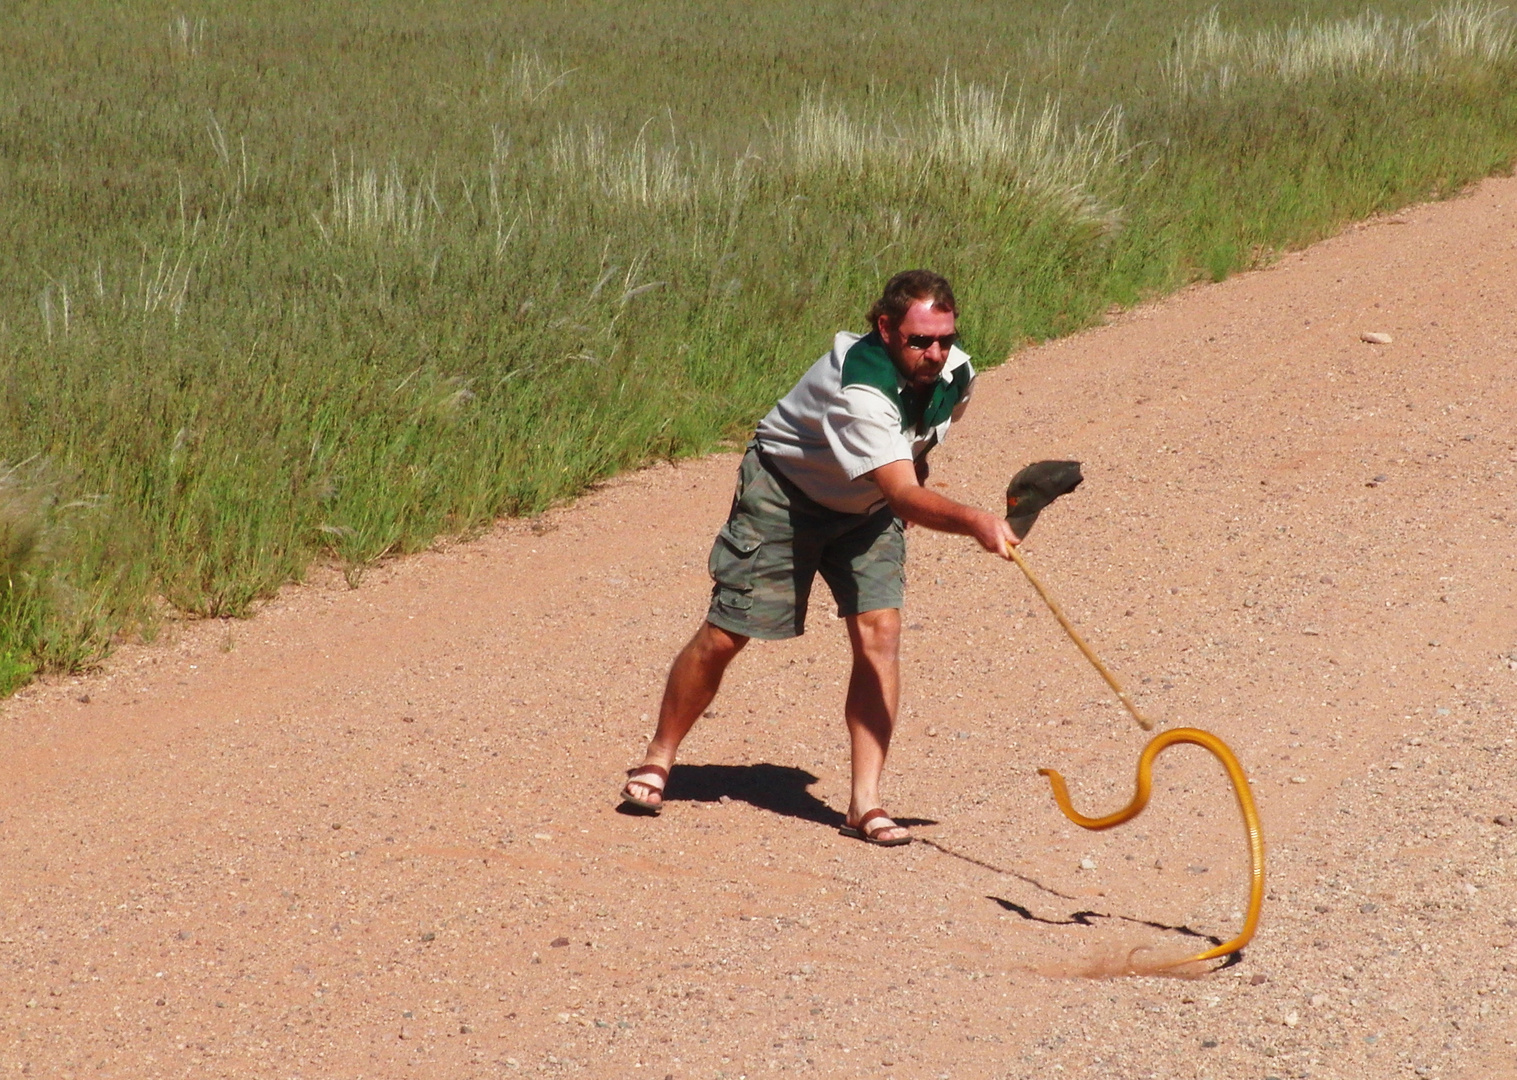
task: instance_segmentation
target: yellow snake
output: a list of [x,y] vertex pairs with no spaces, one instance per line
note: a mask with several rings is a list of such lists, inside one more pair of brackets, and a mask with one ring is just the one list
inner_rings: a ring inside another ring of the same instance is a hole
[[[1048,777],[1060,809],[1071,821],[1088,830],[1103,830],[1117,826],[1137,816],[1148,804],[1152,786],[1151,769],[1155,757],[1171,744],[1186,743],[1201,746],[1218,758],[1226,768],[1242,814],[1250,848],[1251,882],[1249,905],[1243,929],[1236,938],[1190,958],[1163,966],[1173,967],[1220,958],[1241,950],[1252,939],[1259,921],[1264,894],[1264,844],[1260,822],[1245,772],[1230,749],[1214,734],[1195,728],[1179,728],[1160,733],[1147,744],[1138,760],[1136,792],[1128,807],[1103,817],[1087,818],[1074,810],[1063,777],[1053,769],[1038,769],[1040,774]],[[1154,724],[1143,714],[1111,673],[1082,638],[1014,546],[1006,544],[1005,553],[1018,565],[1065,631],[1115,693],[1132,717],[1145,730],[1151,730]]]
[[1257,927],[1264,895],[1264,842],[1257,812],[1245,773],[1235,756],[1219,738],[1203,730],[1192,728],[1177,728],[1160,733],[1147,744],[1138,759],[1136,792],[1128,806],[1104,817],[1091,818],[1082,815],[1073,808],[1065,782],[1058,771],[1044,768],[1037,771],[1049,779],[1055,799],[1063,813],[1076,824],[1088,830],[1103,830],[1125,823],[1138,815],[1148,804],[1152,786],[1152,763],[1159,753],[1171,745],[1185,743],[1201,746],[1217,757],[1227,770],[1243,817],[1250,847],[1251,883],[1248,911],[1242,931],[1236,938],[1192,957],[1166,965],[1170,967],[1224,957],[1240,950],[1250,941]]

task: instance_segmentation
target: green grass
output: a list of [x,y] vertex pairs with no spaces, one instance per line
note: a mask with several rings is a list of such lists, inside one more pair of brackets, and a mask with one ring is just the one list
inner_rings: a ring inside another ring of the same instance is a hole
[[199,9],[95,3],[13,5],[0,49],[0,450],[0,693],[39,671],[89,665],[121,634],[149,632],[163,602],[199,616],[239,615],[325,552],[358,574],[376,559],[564,499],[598,479],[656,457],[694,454],[743,435],[840,326],[854,326],[886,275],[905,266],[931,265],[956,281],[971,351],[992,364],[1020,344],[1089,326],[1107,308],[1250,267],[1359,219],[1508,168],[1517,152],[1517,66],[1505,9],[1385,4],[1376,16],[1338,2],[1029,4],[655,3],[326,6],[254,0]]

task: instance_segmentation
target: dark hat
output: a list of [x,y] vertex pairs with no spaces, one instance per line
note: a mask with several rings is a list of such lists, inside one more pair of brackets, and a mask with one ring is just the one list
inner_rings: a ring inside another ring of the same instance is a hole
[[1050,460],[1033,463],[1020,470],[1012,479],[1007,490],[1007,519],[1019,540],[1027,535],[1042,509],[1059,497],[1073,491],[1084,480],[1078,462]]

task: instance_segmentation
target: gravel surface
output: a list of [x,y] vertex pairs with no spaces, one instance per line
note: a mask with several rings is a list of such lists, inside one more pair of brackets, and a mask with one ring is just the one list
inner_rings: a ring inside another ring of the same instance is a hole
[[1114,316],[1106,327],[1023,352],[983,379],[971,417],[938,456],[934,482],[956,498],[996,507],[1010,473],[1035,458],[1081,459],[1087,483],[1044,514],[1023,550],[1097,650],[1163,724],[1205,727],[1229,742],[1251,775],[1268,843],[1268,896],[1259,933],[1238,963],[1191,977],[1124,975],[1237,933],[1247,892],[1244,836],[1222,769],[1199,748],[1177,747],[1159,758],[1152,806],[1126,827],[1086,834],[1061,818],[1036,767],[1058,767],[1087,814],[1125,804],[1144,740],[1016,572],[960,539],[912,530],[903,717],[887,780],[888,810],[913,824],[919,843],[883,851],[837,835],[848,790],[841,710],[847,642],[824,606],[803,640],[751,647],[689,743],[660,819],[619,815],[613,795],[646,739],[667,662],[704,611],[706,549],[730,497],[735,455],[651,469],[608,485],[568,508],[377,570],[355,591],[324,570],[244,623],[172,626],[155,645],[124,647],[99,675],[34,685],[0,709],[0,1077],[754,1077],[782,1073],[874,1077],[1517,1078],[1517,824],[1517,430],[1517,180],[1357,228],[1273,267]]

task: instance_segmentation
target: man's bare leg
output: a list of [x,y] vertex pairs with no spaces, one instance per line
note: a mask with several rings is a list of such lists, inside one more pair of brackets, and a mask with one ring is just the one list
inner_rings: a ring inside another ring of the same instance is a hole
[[[847,618],[847,626],[853,651],[853,663],[845,709],[845,718],[850,736],[852,757],[852,789],[846,823],[856,826],[863,814],[881,805],[879,785],[895,724],[899,698],[899,651],[901,616],[899,609],[880,609]],[[905,828],[891,824],[872,833],[877,840],[891,840],[909,835]]]
[[[675,658],[667,679],[655,733],[646,751],[644,764],[671,768],[681,743],[701,714],[714,699],[727,666],[749,641],[748,637],[731,633],[708,622],[704,622]],[[650,803],[662,803],[662,794],[656,787],[633,780],[626,787],[634,795]]]

